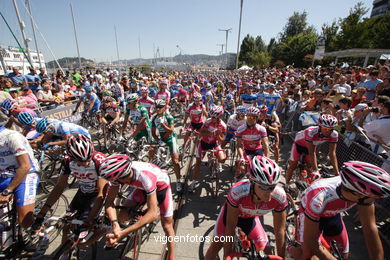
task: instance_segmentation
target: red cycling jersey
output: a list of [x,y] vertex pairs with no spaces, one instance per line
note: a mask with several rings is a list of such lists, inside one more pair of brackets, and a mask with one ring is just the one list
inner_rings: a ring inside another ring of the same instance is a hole
[[183,102],[187,100],[188,93],[187,92],[187,91],[181,88],[181,90],[180,88],[177,94],[178,101]]
[[67,175],[71,174],[79,180],[79,186],[80,190],[84,193],[91,193],[97,191],[97,187],[96,185],[98,178],[98,170],[100,165],[105,161],[106,157],[103,153],[96,152],[92,155],[92,159],[87,166],[79,166],[76,161],[71,158],[67,156],[65,157],[64,161],[63,174]]
[[147,96],[146,98],[142,98],[139,100],[139,104],[147,109],[150,114],[151,107],[154,105],[154,101],[151,97]]
[[160,99],[164,100],[168,103],[170,100],[170,92],[166,90],[162,91],[160,91],[156,93],[155,98],[155,100]]
[[186,111],[190,115],[191,123],[201,123],[203,122],[202,115],[203,108],[203,104],[195,105],[197,104],[193,103],[189,105]]
[[267,133],[266,129],[262,126],[258,124],[257,124],[253,127],[248,127],[248,125],[246,124],[242,124],[237,130],[235,134],[237,138],[241,138],[244,149],[253,151],[254,150],[258,150],[262,148],[262,144],[261,143],[262,138],[267,137]]
[[205,128],[210,132],[213,133],[209,136],[203,136],[201,140],[202,141],[209,144],[216,144],[217,142],[217,131],[219,131],[222,133],[226,133],[227,129],[227,127],[225,123],[221,120],[220,119],[217,123],[213,123],[213,122],[212,118],[208,118],[210,119],[207,119],[203,126]]
[[281,212],[287,207],[288,203],[285,191],[281,186],[277,186],[274,190],[271,195],[271,199],[269,202],[265,202],[258,204],[253,203],[251,188],[252,190],[253,188],[250,180],[243,180],[233,185],[228,194],[227,201],[231,206],[239,209],[239,217],[244,218],[250,218],[256,216],[262,216],[272,211]]
[[295,143],[301,146],[308,148],[308,144],[309,142],[316,146],[325,142],[328,142],[337,143],[338,139],[338,132],[335,130],[331,131],[333,132],[328,136],[323,136],[320,132],[319,126],[312,126],[314,127],[309,127],[297,133],[295,137]]

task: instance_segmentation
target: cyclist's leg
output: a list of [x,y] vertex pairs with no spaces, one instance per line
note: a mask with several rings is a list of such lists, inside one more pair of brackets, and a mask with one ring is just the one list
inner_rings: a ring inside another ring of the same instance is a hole
[[175,232],[173,226],[173,207],[172,194],[171,187],[169,186],[163,190],[157,192],[157,197],[160,209],[161,223],[166,236],[171,238],[169,242],[169,239],[167,243],[168,249],[168,257],[173,256],[174,256],[174,244],[173,239],[175,236]]
[[222,151],[222,148],[218,145],[217,145],[213,148],[219,151],[216,154],[216,156],[218,160],[220,163],[224,163],[225,162],[227,158],[226,154]]
[[18,216],[18,223],[24,228],[31,226],[34,220],[33,216],[33,212],[35,207],[35,201],[37,189],[39,182],[39,177],[37,173],[29,173],[23,181],[18,186],[15,190],[14,193],[16,204]]
[[177,139],[175,135],[172,135],[166,142],[167,145],[170,153],[171,154],[173,169],[175,173],[177,180],[179,181],[181,177],[180,173],[179,158],[179,154],[178,150]]
[[279,133],[275,133],[274,151],[274,158],[276,163],[280,162],[279,161],[280,154],[279,145]]
[[290,181],[292,177],[294,171],[297,167],[299,162],[300,155],[297,150],[296,144],[294,142],[292,146],[291,152],[288,169],[287,168],[286,175],[286,183],[287,185]]
[[344,223],[342,218],[340,214],[337,215],[329,219],[323,225],[320,219],[320,228],[323,232],[323,237],[330,245],[332,240],[336,240],[337,246],[344,259],[347,259],[349,255],[349,243],[348,234]]
[[203,141],[200,141],[198,147],[196,151],[196,160],[193,173],[192,176],[192,180],[197,180],[199,175],[202,158],[204,154],[205,150],[206,152],[207,150],[205,146],[205,142],[204,144]]
[[237,225],[241,228],[248,237],[250,239],[254,241],[257,251],[264,251],[265,248],[268,242],[268,239],[266,234],[260,222],[259,217],[255,216],[257,217],[251,218],[239,218]]

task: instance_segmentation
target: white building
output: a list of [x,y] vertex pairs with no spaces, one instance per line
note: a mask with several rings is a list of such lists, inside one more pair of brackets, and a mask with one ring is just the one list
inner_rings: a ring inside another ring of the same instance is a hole
[[[30,72],[30,65],[20,48],[0,46],[0,75],[3,75],[7,73],[12,72],[12,67],[17,66],[19,67],[22,74],[26,74]],[[42,66],[39,64],[38,53],[35,51],[30,50],[32,58],[32,63],[33,67],[38,69],[41,67],[45,68],[45,63],[44,58],[42,53],[39,54],[41,60]],[[27,56],[27,52],[25,51],[25,52]]]

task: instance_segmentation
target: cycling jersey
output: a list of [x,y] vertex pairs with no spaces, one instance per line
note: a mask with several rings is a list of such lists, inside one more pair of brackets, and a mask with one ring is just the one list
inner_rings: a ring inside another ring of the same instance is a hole
[[210,90],[206,92],[204,96],[205,98],[205,105],[207,102],[210,106],[214,106],[214,96],[212,90]]
[[150,114],[151,107],[154,106],[154,101],[151,97],[147,96],[146,98],[142,98],[139,100],[139,104],[147,109]]
[[118,84],[114,84],[111,86],[111,90],[113,94],[113,97],[117,99],[117,98],[124,99],[124,92],[123,88],[120,84],[116,83]]
[[16,173],[16,169],[19,168],[19,164],[17,161],[16,157],[25,154],[27,154],[29,158],[31,169],[30,167],[29,173],[34,173],[39,171],[39,166],[37,161],[34,156],[32,149],[27,139],[23,135],[18,132],[0,126],[0,175],[8,177],[13,177]]
[[266,104],[266,94],[267,94],[269,93],[260,92],[258,93],[257,94],[256,101],[258,106]]
[[126,110],[126,114],[129,115],[130,120],[132,121],[134,125],[139,125],[141,121],[142,118],[146,118],[144,125],[141,129],[150,128],[151,124],[149,120],[149,116],[148,111],[145,107],[141,106],[139,106],[135,109],[131,109],[127,108]]
[[88,137],[88,138],[92,138],[91,137],[88,131],[84,128],[80,126],[75,124],[57,120],[52,120],[48,123],[53,124],[55,128],[53,134],[55,136],[63,138],[67,135],[70,134],[75,136],[79,134],[82,134]]
[[249,94],[245,93],[241,95],[241,98],[243,102],[243,106],[245,107],[249,107],[253,105],[253,101],[256,101],[257,97],[255,94]]
[[231,131],[234,130],[235,132],[238,128],[246,123],[246,121],[245,116],[242,120],[238,120],[237,118],[237,114],[234,114],[229,117],[227,124],[228,129]]
[[234,106],[234,102],[233,99],[229,100],[225,99],[224,101],[224,105],[223,103],[224,110],[231,111],[229,112],[233,111]]
[[106,158],[105,154],[98,152],[94,152],[88,166],[79,166],[76,161],[71,158],[67,156],[65,157],[64,162],[63,174],[68,175],[72,175],[79,180],[79,189],[84,193],[92,193],[97,191],[97,186],[96,186],[98,178],[98,172],[99,166],[103,163]]
[[191,120],[191,123],[202,123],[203,121],[202,117],[203,109],[203,104],[197,105],[195,104],[197,103],[193,103],[189,105],[186,111],[189,115]]
[[274,93],[270,94],[268,92],[265,96],[266,102],[266,104],[268,108],[267,114],[269,114],[273,111],[276,110],[277,106],[279,103],[280,99],[280,95],[278,93]]
[[217,137],[216,133],[218,130],[222,133],[226,133],[227,128],[225,123],[221,120],[220,120],[216,123],[214,123],[212,118],[208,118],[210,119],[207,119],[203,126],[205,128],[210,132],[213,133],[209,136],[203,136],[201,140],[202,141],[209,144],[216,144],[217,142]]
[[95,93],[91,93],[89,97],[88,98],[87,94],[84,94],[79,98],[83,101],[84,105],[84,109],[87,110],[88,110],[90,105],[91,105],[94,100],[95,102],[91,110],[92,111],[98,111],[101,103],[98,97]]
[[155,100],[160,99],[164,100],[168,103],[170,100],[171,95],[170,92],[166,90],[162,91],[161,90],[157,92],[155,96]]
[[241,138],[244,150],[258,150],[262,148],[262,142],[261,144],[262,138],[268,137],[267,136],[267,134],[266,129],[258,124],[256,124],[252,127],[248,127],[248,126],[249,125],[245,124],[239,127],[236,132],[236,136],[237,138]]
[[318,126],[312,126],[314,127],[309,127],[304,130],[301,131],[296,134],[294,142],[295,143],[303,147],[308,148],[308,144],[309,142],[316,146],[325,142],[337,143],[338,141],[338,132],[334,129],[330,135],[331,136],[323,136],[320,131],[320,127]]
[[114,103],[110,103],[109,107],[107,103],[103,103],[101,111],[102,111],[103,115],[107,115],[109,116],[113,119],[115,118],[117,113],[120,112],[120,109],[118,105]]
[[167,126],[173,126],[174,124],[174,119],[170,114],[166,113],[165,112],[163,116],[154,115],[151,121],[152,121],[152,127],[156,127],[162,139],[165,140],[172,136],[175,136],[175,132],[167,132],[163,126],[161,125],[164,124]]
[[179,102],[185,102],[187,99],[188,94],[186,90],[184,89],[179,89],[178,94],[177,92],[177,97]]

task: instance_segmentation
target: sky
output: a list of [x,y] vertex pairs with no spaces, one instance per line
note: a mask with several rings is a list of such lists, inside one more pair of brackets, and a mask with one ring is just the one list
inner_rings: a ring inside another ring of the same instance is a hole
[[[225,44],[225,33],[217,30],[233,28],[228,39],[228,52],[236,52],[237,48],[239,21],[240,0],[77,0],[30,0],[32,12],[37,25],[57,58],[77,56],[77,52],[70,9],[70,3],[72,3],[76,22],[80,53],[81,57],[108,62],[117,59],[114,26],[116,27],[120,59],[128,59],[139,58],[141,53],[141,58],[153,58],[155,49],[159,48],[160,56],[168,57],[183,54],[201,54],[218,55],[221,49],[217,44]],[[243,0],[243,8],[241,34],[241,42],[244,36],[249,34],[255,37],[261,35],[267,45],[271,37],[277,37],[294,11],[307,11],[309,25],[314,25],[319,33],[322,25],[347,16],[350,10],[359,0],[267,0]],[[21,43],[22,39],[12,0],[0,0],[0,10]],[[7,46],[17,46],[16,42],[2,19],[0,19],[0,44]],[[17,0],[22,18],[25,23],[27,37],[33,38],[30,19],[24,6],[24,0]],[[46,62],[54,59],[38,32],[37,33],[39,49],[43,52]],[[372,0],[360,0],[369,9],[368,17],[372,8]],[[36,49],[33,40],[30,44],[30,49]]]

